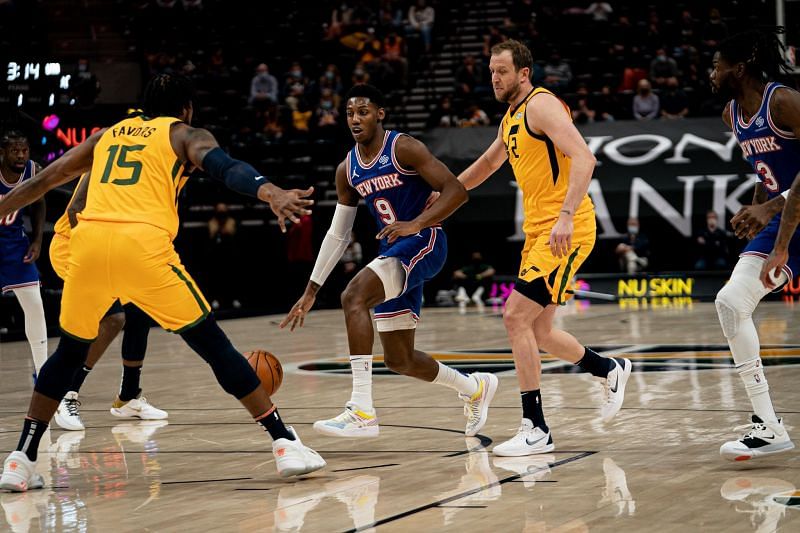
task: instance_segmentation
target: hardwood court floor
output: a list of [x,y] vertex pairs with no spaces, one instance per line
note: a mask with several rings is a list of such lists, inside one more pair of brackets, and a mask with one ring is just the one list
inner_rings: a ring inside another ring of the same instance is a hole
[[[613,306],[565,307],[557,321],[587,344],[631,353],[636,362],[622,412],[606,427],[596,418],[601,388],[585,374],[557,373],[567,367],[548,361],[542,395],[557,449],[551,454],[526,458],[495,458],[486,450],[513,435],[520,418],[516,377],[508,369],[507,343],[500,318],[489,313],[460,315],[452,309],[426,310],[417,335],[418,345],[464,368],[484,367],[500,372],[500,387],[480,438],[464,438],[462,404],[451,390],[397,376],[376,375],[374,392],[381,422],[381,437],[371,440],[339,440],[314,434],[311,423],[338,414],[350,393],[350,374],[337,374],[337,362],[347,351],[341,311],[313,312],[300,332],[278,331],[275,316],[222,322],[239,349],[265,348],[279,355],[288,373],[275,399],[283,415],[328,461],[328,468],[300,480],[282,480],[275,472],[269,440],[232,398],[219,390],[208,367],[173,335],[153,329],[143,375],[144,392],[154,404],[170,411],[169,424],[118,420],[107,412],[120,379],[118,340],[86,381],[81,398],[86,432],[66,432],[54,427],[40,454],[40,468],[47,476],[48,488],[23,494],[1,494],[0,531],[343,531],[375,528],[380,531],[751,531],[800,530],[800,452],[748,463],[727,463],[718,456],[719,444],[735,436],[731,428],[749,421],[749,404],[738,376],[729,366],[713,304],[696,304],[690,309],[621,310]],[[770,345],[767,374],[776,407],[791,428],[800,422],[800,338],[793,309],[778,303],[763,305],[755,316],[763,343]],[[26,343],[0,344],[0,452],[14,448],[30,392],[30,357]],[[313,360],[331,363],[310,365],[326,372],[299,369]]]

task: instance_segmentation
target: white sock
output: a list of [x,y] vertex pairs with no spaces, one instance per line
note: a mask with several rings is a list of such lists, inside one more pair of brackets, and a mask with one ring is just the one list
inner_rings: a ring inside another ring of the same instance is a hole
[[471,377],[464,374],[453,368],[447,366],[437,361],[439,366],[439,370],[437,375],[433,382],[439,384],[449,387],[464,395],[473,396],[478,390],[479,386],[477,381]]
[[746,391],[753,407],[754,412],[763,422],[777,423],[777,416],[771,401],[768,384],[760,357],[756,357],[744,363],[737,365],[737,370],[745,386]]
[[17,288],[13,290],[24,312],[25,324],[25,333],[31,347],[35,370],[37,375],[47,358],[47,329],[40,289],[37,285]]
[[372,392],[372,364],[373,356],[371,355],[351,355],[350,358],[351,369],[353,378],[353,386],[351,396],[351,402],[356,404],[359,408],[365,411],[373,411]]

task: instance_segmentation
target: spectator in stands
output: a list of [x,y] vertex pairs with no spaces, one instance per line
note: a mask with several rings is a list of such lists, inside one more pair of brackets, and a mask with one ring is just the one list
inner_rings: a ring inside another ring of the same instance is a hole
[[430,116],[427,124],[428,128],[445,127],[454,127],[458,126],[460,120],[458,115],[453,108],[451,97],[448,95],[443,95],[437,106],[433,111]]
[[275,104],[278,100],[278,82],[276,78],[269,73],[268,64],[262,63],[257,66],[255,75],[252,79],[251,84],[249,102],[254,105]]
[[483,57],[487,59],[491,57],[491,48],[497,44],[506,41],[509,37],[502,33],[499,27],[495,25],[491,25],[489,28],[489,33],[483,36],[484,43],[483,46]]
[[352,74],[351,81],[353,85],[366,84],[370,82],[370,75],[366,69],[366,67],[363,62],[358,62],[355,66]]
[[391,31],[397,31],[401,29],[403,25],[403,13],[397,2],[393,2],[392,0],[381,0],[380,6],[378,12],[378,23],[384,33]]
[[342,80],[338,68],[335,64],[331,63],[326,68],[319,79],[318,85],[321,92],[328,88],[332,93],[335,105],[338,108],[340,101],[343,88]]
[[679,25],[681,41],[686,43],[694,42],[697,36],[697,24],[689,9],[684,9],[681,14],[681,19]]
[[466,107],[463,119],[460,121],[459,126],[463,128],[468,127],[487,126],[490,124],[490,120],[488,116],[478,105],[474,103]]
[[473,251],[469,263],[454,271],[453,278],[457,289],[457,293],[455,299],[458,303],[460,308],[464,308],[470,300],[482,309],[484,305],[483,296],[490,290],[495,270],[491,265],[485,262],[480,251]]
[[489,88],[485,85],[485,79],[489,79],[484,74],[482,66],[473,55],[468,55],[463,58],[463,63],[456,73],[456,90],[459,96],[467,98],[477,95],[486,94]]
[[632,109],[634,117],[638,120],[649,120],[657,118],[659,115],[660,104],[659,97],[653,93],[650,82],[646,79],[641,79],[638,84],[637,92],[633,99],[633,107]]
[[613,9],[609,3],[605,2],[593,2],[586,8],[585,13],[592,16],[593,21],[597,23],[604,23],[608,21],[609,16],[613,11]]
[[211,218],[207,223],[209,239],[209,247],[207,256],[209,260],[208,270],[209,278],[207,284],[213,310],[225,309],[229,305],[235,308],[241,307],[236,288],[238,284],[235,277],[230,270],[231,261],[236,256],[236,244],[237,222],[229,213],[227,205],[223,203],[218,203]]
[[709,13],[709,19],[704,28],[702,38],[705,45],[711,49],[716,48],[719,43],[728,36],[728,31],[727,26],[721,17],[720,11],[716,8],[712,8]]
[[619,262],[622,271],[631,274],[644,270],[649,265],[649,242],[645,235],[640,233],[640,227],[638,219],[633,217],[628,219],[627,226],[627,232],[623,240],[616,246],[616,252]]
[[432,41],[432,36],[433,26],[435,19],[435,11],[433,7],[428,5],[426,0],[417,0],[415,4],[410,7],[408,14],[409,23],[412,30],[418,32],[421,36],[424,48],[426,52],[430,52]]
[[294,61],[284,77],[284,94],[291,94],[300,88],[302,93],[305,94],[305,91],[308,84],[308,80],[303,73],[303,69],[299,62]]
[[679,75],[677,63],[673,58],[667,56],[666,50],[662,47],[657,50],[655,58],[650,62],[650,77],[657,88],[661,88],[665,86],[668,79],[675,78]]
[[594,122],[596,114],[595,110],[591,109],[588,89],[585,83],[580,83],[573,98],[570,99],[570,104],[573,120],[576,124],[585,124],[589,122]]
[[545,88],[558,92],[564,91],[568,86],[572,79],[572,74],[570,66],[565,62],[557,52],[552,53],[548,62],[544,68],[545,77],[543,84]]
[[282,117],[281,110],[278,106],[271,106],[264,112],[264,123],[263,132],[267,140],[272,141],[278,141],[282,139],[286,130],[285,122]]
[[335,104],[332,91],[329,89],[323,89],[318,105],[315,111],[315,123],[319,138],[326,139],[334,139],[338,132],[339,118],[339,111]]
[[689,113],[689,99],[685,91],[679,87],[678,78],[672,77],[667,79],[667,85],[660,96],[661,112],[661,117],[668,119],[680,119],[686,117]]
[[600,93],[593,98],[594,102],[592,106],[595,112],[594,120],[611,122],[620,117],[620,105],[616,96],[612,91],[610,85],[604,85],[601,89]]
[[347,2],[343,2],[339,7],[334,8],[331,15],[331,19],[326,34],[326,39],[333,39],[337,38],[344,33],[345,29],[351,24],[353,13],[353,8],[348,5]]
[[402,86],[406,86],[407,82],[408,62],[406,55],[406,49],[404,39],[398,35],[396,31],[392,31],[384,38],[383,45],[383,54],[382,58],[390,67],[393,72],[395,80]]
[[695,265],[695,270],[720,270],[728,268],[728,257],[727,234],[718,226],[718,216],[716,212],[709,210],[706,216],[706,226],[702,232],[697,236],[696,241],[699,246],[699,257]]

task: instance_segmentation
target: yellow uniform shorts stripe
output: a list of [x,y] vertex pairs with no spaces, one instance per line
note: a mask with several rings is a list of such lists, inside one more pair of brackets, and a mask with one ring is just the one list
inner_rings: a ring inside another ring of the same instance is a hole
[[200,322],[208,315],[210,306],[182,264],[172,244],[170,236],[165,230],[148,224],[89,221],[84,219],[73,231],[69,244],[69,257],[66,272],[60,321],[62,330],[73,337],[89,340],[97,336],[99,322],[116,298],[124,304],[132,302],[168,331],[180,332]]
[[571,280],[593,249],[596,238],[596,226],[593,212],[588,215],[576,218],[574,222],[574,229],[571,248],[566,256],[558,258],[552,254],[549,244],[551,228],[544,228],[536,234],[527,235],[522,254],[522,258],[519,274],[519,278],[529,283],[538,278],[543,278],[552,297],[552,302],[556,304],[563,304],[573,296]]

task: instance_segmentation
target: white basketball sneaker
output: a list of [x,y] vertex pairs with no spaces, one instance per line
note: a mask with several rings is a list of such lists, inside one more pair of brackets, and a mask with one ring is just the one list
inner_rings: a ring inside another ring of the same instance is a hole
[[343,413],[331,419],[316,421],[313,425],[314,430],[324,435],[338,437],[361,438],[377,437],[379,433],[378,419],[374,410],[369,412],[359,409],[357,405],[352,402],[347,402]]
[[782,419],[778,419],[777,423],[766,423],[754,413],[751,419],[751,424],[736,427],[735,431],[749,430],[741,439],[724,443],[720,449],[720,454],[723,458],[733,461],[743,461],[758,457],[785,452],[793,449],[794,445],[783,425]]
[[41,489],[44,485],[44,481],[41,475],[35,471],[36,465],[36,461],[30,461],[25,453],[18,451],[13,451],[8,456],[4,462],[4,466],[2,474],[0,477],[0,489],[8,490],[14,492],[24,492],[30,489]]
[[494,447],[493,450],[494,455],[508,457],[514,457],[537,454],[546,453],[555,449],[550,431],[544,432],[540,427],[534,427],[532,422],[528,419],[523,418],[520,426],[516,435],[509,440]]
[[498,379],[494,374],[488,373],[475,372],[469,376],[478,382],[479,387],[477,392],[471,397],[465,395],[459,394],[459,397],[465,402],[464,409],[464,413],[467,418],[467,422],[465,430],[465,435],[470,437],[476,435],[485,424],[488,416],[488,408],[496,392],[498,384]]
[[632,364],[630,360],[623,358],[612,358],[615,364],[615,368],[610,371],[603,384],[605,391],[605,399],[600,411],[602,421],[605,423],[611,421],[621,408],[624,398],[625,388],[632,369]]
[[290,440],[285,438],[277,439],[273,442],[272,447],[278,472],[281,477],[288,477],[297,475],[301,475],[313,472],[326,466],[326,462],[317,452],[303,444],[296,433],[291,426],[287,426],[287,430],[294,435],[295,440]]
[[82,421],[79,410],[80,402],[78,399],[78,392],[70,391],[64,397],[59,404],[54,419],[57,425],[63,429],[71,431],[81,431],[85,429],[84,423]]
[[168,412],[157,408],[149,403],[146,398],[142,397],[137,398],[127,401],[121,401],[118,395],[114,401],[110,410],[111,414],[120,418],[138,418],[144,420],[162,420],[168,418]]

